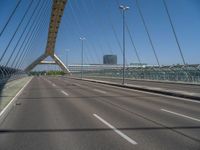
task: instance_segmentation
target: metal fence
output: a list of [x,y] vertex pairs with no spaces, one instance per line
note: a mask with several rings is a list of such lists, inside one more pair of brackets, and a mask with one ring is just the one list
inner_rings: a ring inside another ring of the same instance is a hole
[[[200,65],[198,64],[194,65],[182,65],[164,66],[160,67],[156,66],[136,67],[126,67],[125,76],[126,78],[135,79],[150,80],[169,81],[179,81],[183,82],[200,83]],[[122,68],[118,68],[110,69],[112,68],[102,69],[104,68],[93,71],[95,70],[89,71],[84,70],[84,77],[93,77],[91,76],[100,77],[104,77],[121,78],[122,76]],[[79,75],[80,73],[81,72],[76,72],[75,75]]]
[[2,85],[6,83],[7,82],[17,79],[27,76],[27,75],[24,71],[20,70],[7,67],[0,66],[0,85]]

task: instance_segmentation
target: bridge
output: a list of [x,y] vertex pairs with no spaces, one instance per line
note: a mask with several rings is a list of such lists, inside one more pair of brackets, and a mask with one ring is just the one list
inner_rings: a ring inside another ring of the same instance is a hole
[[[0,150],[28,149],[33,150],[42,150],[46,149],[59,150],[68,149],[72,150],[119,149],[127,150],[131,149],[160,150],[167,150],[172,149],[179,150],[200,150],[200,81],[199,44],[196,40],[200,31],[198,27],[199,22],[199,10],[195,7],[200,3],[196,1],[160,0],[85,0],[81,1],[75,0],[18,0],[16,1],[0,1],[0,108]],[[102,60],[107,56],[113,56],[106,60]]]

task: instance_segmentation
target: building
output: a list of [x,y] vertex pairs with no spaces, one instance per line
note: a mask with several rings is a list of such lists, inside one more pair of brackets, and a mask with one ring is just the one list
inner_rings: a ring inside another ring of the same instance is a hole
[[106,65],[117,65],[117,55],[104,55],[103,58],[103,64]]

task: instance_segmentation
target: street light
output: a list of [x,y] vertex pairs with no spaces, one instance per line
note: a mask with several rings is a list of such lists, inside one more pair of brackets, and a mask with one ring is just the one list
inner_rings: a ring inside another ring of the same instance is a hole
[[68,52],[71,50],[67,49],[66,49],[66,65],[68,68]]
[[124,5],[120,5],[119,8],[120,9],[122,10],[123,20],[123,78],[122,83],[124,86],[125,80],[125,15],[126,9],[127,11],[130,7]]
[[83,77],[83,41],[87,39],[84,37],[80,37],[81,43],[81,80]]

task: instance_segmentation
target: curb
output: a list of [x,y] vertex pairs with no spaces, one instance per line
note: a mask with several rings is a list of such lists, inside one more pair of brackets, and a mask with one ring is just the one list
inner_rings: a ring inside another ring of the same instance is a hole
[[179,92],[177,92],[169,90],[164,90],[161,88],[150,88],[142,86],[136,86],[128,84],[124,85],[112,82],[102,81],[98,80],[94,80],[85,78],[83,79],[71,77],[68,77],[72,79],[73,79],[86,81],[91,82],[103,84],[119,87],[131,89],[142,91],[154,93],[159,94],[171,96],[176,97],[182,98],[186,98],[200,101],[200,96],[190,94],[186,94]]

